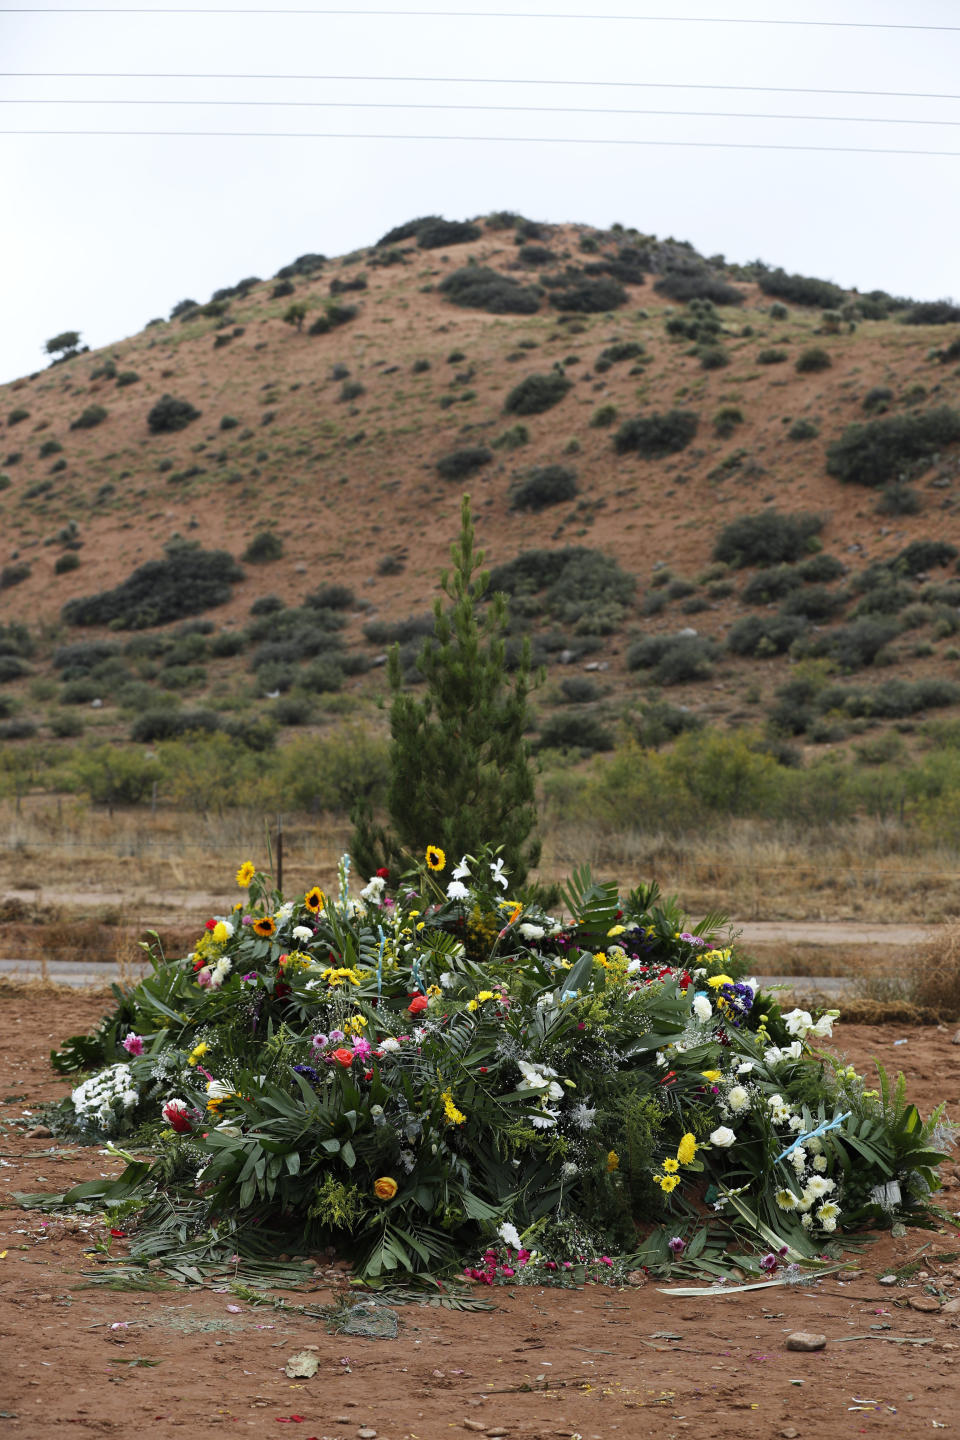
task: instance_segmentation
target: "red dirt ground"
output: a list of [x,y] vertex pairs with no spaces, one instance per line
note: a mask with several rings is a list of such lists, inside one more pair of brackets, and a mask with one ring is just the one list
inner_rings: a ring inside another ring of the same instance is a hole
[[[399,1306],[400,1336],[391,1342],[331,1335],[320,1321],[237,1302],[230,1292],[176,1287],[151,1294],[84,1288],[94,1262],[82,1253],[105,1232],[100,1220],[79,1223],[16,1208],[10,1191],[57,1190],[117,1167],[105,1154],[26,1135],[39,1106],[65,1092],[45,1063],[52,1044],[98,1019],[104,997],[27,993],[0,997],[0,1434],[41,1440],[149,1433],[161,1440],[184,1429],[278,1436],[280,1423],[293,1426],[290,1440],[349,1440],[375,1432],[379,1440],[439,1440],[478,1433],[521,1440],[674,1437],[697,1432],[717,1440],[818,1436],[818,1440],[878,1433],[909,1436],[958,1427],[955,1368],[960,1349],[960,1315],[939,1307],[960,1293],[960,1230],[954,1223],[894,1240],[886,1234],[855,1257],[860,1275],[704,1299],[682,1299],[657,1288],[484,1291],[497,1308],[478,1314]],[[839,1026],[836,1047],[863,1070],[878,1056],[888,1069],[905,1068],[912,1096],[925,1114],[943,1098],[955,1109],[960,1081],[960,1053],[947,1029]],[[344,1276],[322,1262],[309,1294],[284,1292],[288,1304],[327,1304]],[[289,1356],[313,1346],[320,1366],[311,1379],[290,1380],[282,1369]],[[810,1354],[787,1352],[784,1337],[798,1328],[827,1335],[826,1350]],[[944,1211],[960,1205],[959,1166],[945,1165]],[[906,1281],[884,1288],[878,1278],[915,1260],[923,1266]]]

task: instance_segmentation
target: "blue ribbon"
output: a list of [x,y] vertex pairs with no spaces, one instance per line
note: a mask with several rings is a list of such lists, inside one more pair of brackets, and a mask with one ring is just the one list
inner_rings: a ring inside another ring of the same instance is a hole
[[839,1127],[853,1112],[847,1112],[829,1121],[823,1123],[813,1130],[798,1136],[787,1149],[778,1156],[774,1163],[776,1164],[786,1159],[799,1147],[804,1143]]

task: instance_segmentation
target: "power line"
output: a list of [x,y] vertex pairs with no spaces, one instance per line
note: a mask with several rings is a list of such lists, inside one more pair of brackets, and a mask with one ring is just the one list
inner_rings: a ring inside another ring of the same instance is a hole
[[209,72],[0,72],[0,78],[148,79],[261,80],[382,83],[514,85],[699,90],[749,93],[808,94],[880,98],[907,98],[960,100],[960,93],[913,92],[837,89],[805,87],[746,86],[665,82],[495,77],[391,76]]
[[546,144],[665,148],[681,148],[859,154],[893,156],[960,157],[960,151],[820,145],[803,145],[751,142],[722,142],[541,136],[447,135],[352,132],[207,131],[186,130],[176,131],[154,130],[0,130],[0,135],[76,137],[239,138],[356,140]]
[[503,12],[483,11],[316,9],[312,8],[270,9],[247,7],[203,8],[183,7],[70,7],[0,7],[0,13],[39,14],[68,14],[143,15],[147,14],[226,15],[310,15],[355,17],[449,18],[619,21],[623,22],[728,25],[937,32],[954,33],[960,31],[960,26],[759,18],[658,15],[623,15],[552,12]]
[[738,112],[606,107],[478,105],[453,103],[333,101],[282,100],[182,99],[22,99],[0,98],[0,105],[67,105],[100,106],[105,105],[288,108],[455,111],[540,114],[566,114],[701,118],[760,119],[769,120],[960,127],[960,120],[943,120],[866,116],[786,114],[777,112]]

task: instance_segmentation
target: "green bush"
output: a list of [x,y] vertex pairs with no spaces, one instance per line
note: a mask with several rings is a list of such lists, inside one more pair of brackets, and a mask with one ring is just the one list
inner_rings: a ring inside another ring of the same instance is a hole
[[760,350],[756,357],[757,363],[764,365],[772,365],[786,362],[789,357],[786,350],[771,347]]
[[68,551],[58,556],[54,566],[54,573],[58,575],[70,572],[77,569],[80,563],[79,557],[74,551]]
[[802,562],[797,568],[797,572],[805,583],[828,583],[841,577],[845,572],[846,567],[837,557],[826,553],[819,553]]
[[330,282],[329,289],[330,296],[337,296],[343,293],[352,292],[361,292],[368,289],[368,280],[366,275],[362,273],[346,279],[336,277]]
[[650,670],[655,683],[666,685],[685,683],[707,679],[713,674],[713,663],[719,655],[719,646],[709,637],[681,633],[673,636],[647,636],[633,643],[627,651],[626,661],[628,670],[645,669]]
[[545,616],[562,625],[575,625],[581,634],[612,633],[604,627],[616,627],[622,620],[624,608],[634,599],[635,579],[620,568],[615,560],[602,552],[581,547],[529,550],[490,571],[490,594],[500,591],[510,597],[511,615]]
[[510,452],[520,448],[528,443],[530,439],[529,429],[523,423],[518,423],[503,432],[491,442],[492,447]]
[[563,312],[582,313],[602,313],[616,309],[627,302],[628,294],[620,282],[610,277],[583,275],[571,277],[550,290],[549,298],[552,305]]
[[531,415],[545,412],[561,401],[572,387],[572,382],[560,371],[555,370],[545,373],[530,374],[509,392],[504,403],[504,409],[507,413],[519,415]]
[[20,561],[4,565],[0,570],[0,591],[14,587],[28,579],[31,573],[31,567],[28,562]]
[[61,613],[65,622],[74,625],[109,625],[116,629],[146,629],[201,612],[227,602],[232,596],[232,582],[243,579],[243,571],[229,553],[182,546],[170,551],[165,558],[147,562],[117,587],[99,594],[68,601]]
[[817,424],[807,419],[802,418],[794,421],[787,432],[788,438],[794,441],[802,441],[815,438],[819,435],[819,428]]
[[803,652],[808,655],[830,659],[843,670],[851,671],[867,667],[873,664],[879,654],[890,644],[900,631],[900,627],[896,620],[862,617],[822,635],[808,638],[803,643]]
[[735,431],[737,427],[744,423],[744,416],[742,410],[736,406],[723,406],[713,416],[713,424],[715,432],[720,438],[729,438]]
[[83,735],[85,727],[80,717],[69,712],[59,711],[53,713],[49,716],[48,723],[52,734],[57,738],[64,739],[77,738]]
[[271,530],[263,530],[258,532],[252,537],[243,553],[242,558],[245,562],[256,564],[271,563],[281,558],[284,552],[283,539]]
[[94,404],[85,408],[80,415],[70,422],[70,430],[94,428],[103,422],[107,417],[108,412],[102,405]]
[[38,454],[41,459],[46,458],[63,450],[62,443],[53,437],[44,441],[39,450]]
[[151,743],[196,734],[210,734],[222,728],[220,718],[215,712],[203,709],[190,711],[160,707],[144,712],[138,716],[131,727],[130,738],[137,743]]
[[[438,216],[422,221],[416,233],[418,247],[426,250],[444,248],[448,246],[470,242],[481,237],[482,231],[478,225],[465,221],[447,221]],[[377,247],[382,247],[384,241],[380,240]]]
[[140,376],[138,372],[131,370],[119,372],[116,378],[116,382],[117,388],[125,388],[140,381]]
[[614,445],[618,454],[636,453],[645,458],[659,458],[683,450],[695,437],[698,427],[698,416],[694,411],[672,410],[667,412],[636,417],[620,426],[614,438]]
[[577,750],[582,754],[611,751],[614,747],[614,737],[595,714],[586,711],[577,713],[560,713],[550,716],[541,726],[537,749]]
[[653,283],[655,291],[677,302],[688,302],[695,299],[709,300],[713,304],[724,306],[741,305],[744,299],[744,294],[702,265],[693,265],[688,269],[670,269]]
[[9,412],[7,419],[8,426],[13,426],[30,418],[30,411],[26,408],[17,406]]
[[272,287],[271,296],[272,299],[284,298],[295,293],[295,286],[290,279],[284,279],[279,281]]
[[801,616],[780,614],[772,616],[746,616],[732,625],[726,637],[727,648],[734,654],[763,658],[787,652],[808,627]]
[[945,567],[955,560],[960,552],[955,545],[947,541],[941,540],[920,539],[912,542],[888,564],[893,571],[915,576],[932,569]]
[[452,303],[462,307],[482,310],[494,314],[534,314],[540,309],[540,292],[487,267],[471,265],[458,269],[445,278],[439,287],[440,292]]
[[772,567],[758,569],[745,586],[740,597],[744,604],[754,605],[765,604],[782,599],[803,585],[803,580],[797,569],[788,563]]
[[809,551],[811,539],[822,529],[823,521],[818,515],[801,513],[786,515],[770,509],[758,514],[740,517],[726,525],[715,542],[712,558],[738,568],[798,560]]
[[242,653],[245,647],[245,640],[244,635],[227,631],[223,631],[213,637],[210,642],[209,651],[212,658],[230,658]]
[[351,402],[361,397],[366,393],[364,385],[358,381],[345,381],[341,387],[338,399],[342,403],[346,403]]
[[562,699],[568,703],[589,703],[598,699],[600,695],[600,690],[596,683],[587,676],[574,675],[565,678],[561,681],[560,688]]
[[517,259],[523,266],[536,268],[552,264],[556,258],[555,254],[548,247],[538,244],[526,244],[520,246],[517,251]]
[[801,306],[823,309],[830,309],[842,304],[846,293],[834,283],[796,274],[791,275],[780,268],[771,271],[764,270],[757,277],[758,286],[764,293]]
[[724,368],[730,364],[730,358],[728,352],[720,345],[700,345],[695,349],[702,368],[709,371]]
[[595,410],[589,421],[591,428],[609,428],[616,420],[619,413],[616,406],[608,403]]
[[903,317],[903,323],[915,325],[933,325],[952,324],[960,322],[960,306],[950,300],[929,301],[912,304]]
[[510,486],[509,496],[511,509],[537,512],[551,505],[572,499],[579,493],[576,471],[558,464],[552,464],[532,468]]
[[24,677],[32,673],[29,665],[21,657],[11,654],[0,654],[0,684],[8,683]]
[[786,615],[798,615],[815,622],[821,622],[833,618],[846,603],[848,598],[844,592],[831,590],[822,585],[813,584],[793,591],[784,598],[781,607],[781,612]]
[[153,406],[147,416],[147,424],[150,431],[155,434],[176,432],[183,429],[202,414],[191,403],[165,393]]
[[945,405],[919,414],[892,416],[849,426],[838,439],[827,445],[827,472],[842,482],[878,486],[900,479],[905,470],[915,473],[918,467],[926,465],[940,450],[960,440],[960,412]]
[[282,267],[276,274],[276,279],[282,281],[291,279],[297,276],[310,276],[321,270],[326,262],[326,258],[323,254],[306,253],[289,264]]
[[922,508],[920,497],[917,491],[912,487],[899,481],[892,481],[883,487],[875,506],[877,513],[888,516],[918,515]]
[[351,609],[357,601],[352,589],[345,585],[333,583],[321,587],[317,590],[307,595],[304,600],[304,606],[312,610],[327,611],[341,611]]
[[828,352],[820,347],[810,347],[802,352],[795,362],[795,370],[799,373],[815,373],[820,372],[832,366],[832,361]]
[[475,445],[462,447],[447,454],[437,461],[435,467],[441,478],[450,481],[460,481],[475,473],[493,460],[493,452],[485,446]]
[[626,341],[612,344],[604,348],[600,354],[594,368],[600,372],[614,364],[642,357],[645,353],[644,346],[638,342]]
[[889,409],[894,397],[894,391],[886,386],[875,386],[867,391],[862,402],[862,408],[870,414],[883,414]]

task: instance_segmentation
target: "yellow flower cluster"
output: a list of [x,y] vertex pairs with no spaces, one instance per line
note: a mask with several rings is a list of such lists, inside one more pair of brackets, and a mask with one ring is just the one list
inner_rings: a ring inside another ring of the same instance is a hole
[[460,1125],[465,1123],[467,1117],[463,1112],[458,1109],[453,1100],[452,1091],[448,1089],[443,1092],[441,1097],[443,1101],[446,1118],[452,1124]]
[[355,968],[331,968],[325,969],[322,973],[322,978],[327,980],[329,986],[334,987],[341,985],[347,980],[358,987],[361,983],[360,975]]
[[363,1015],[358,1014],[346,1020],[343,1024],[343,1028],[346,1034],[350,1034],[361,1035],[364,1029],[367,1027],[368,1021]]
[[282,966],[285,970],[294,969],[304,969],[310,967],[312,963],[311,957],[306,953],[295,950],[287,954],[282,961]]
[[241,865],[236,874],[236,883],[241,888],[248,888],[256,874],[256,870],[253,862],[248,860]]
[[653,1175],[654,1181],[665,1194],[670,1194],[680,1184],[680,1177],[678,1173],[679,1165],[689,1165],[695,1157],[697,1146],[695,1138],[692,1133],[684,1133],[678,1146],[676,1158],[669,1157],[664,1160],[662,1167],[664,1173]]
[[198,1064],[199,1060],[206,1054],[209,1049],[209,1045],[204,1041],[200,1041],[194,1048],[188,1057],[187,1061],[188,1065],[192,1067]]

